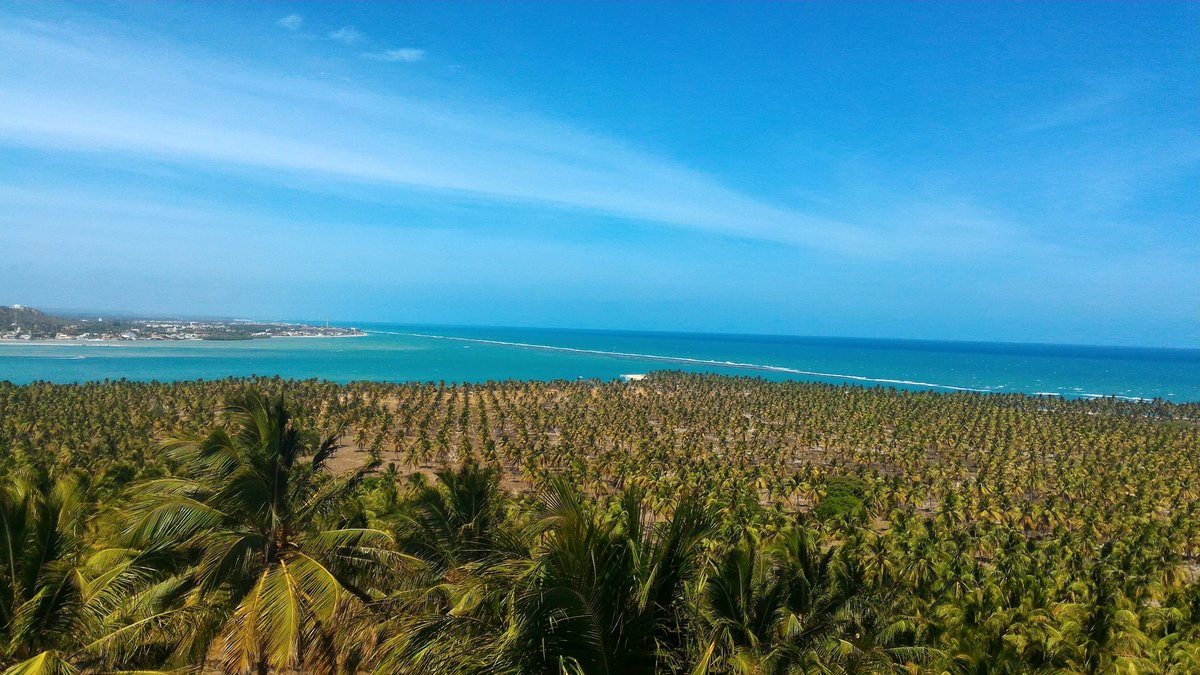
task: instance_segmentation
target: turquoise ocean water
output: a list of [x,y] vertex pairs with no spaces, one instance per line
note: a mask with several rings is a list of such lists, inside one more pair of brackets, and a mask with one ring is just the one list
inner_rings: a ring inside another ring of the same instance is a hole
[[340,382],[356,380],[474,382],[509,379],[612,379],[622,375],[668,369],[917,389],[1039,393],[1071,397],[1110,396],[1200,402],[1200,350],[1126,348],[1016,344],[538,329],[377,325],[363,327],[371,333],[366,337],[280,339],[234,342],[0,343],[0,379],[22,384],[34,381],[73,382],[119,378],[162,381],[256,375],[327,379]]

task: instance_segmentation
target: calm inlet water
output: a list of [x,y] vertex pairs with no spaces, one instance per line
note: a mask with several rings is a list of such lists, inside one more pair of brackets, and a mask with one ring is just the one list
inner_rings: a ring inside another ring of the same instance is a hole
[[1108,396],[1200,402],[1200,350],[1141,349],[1052,345],[1038,345],[571,330],[378,325],[365,327],[371,335],[355,338],[274,339],[242,342],[0,343],[0,380],[71,382],[106,379],[171,380],[257,375],[327,379],[340,382],[356,380],[476,382],[507,379],[612,379],[621,375],[668,369],[919,389],[1055,394],[1071,397]]

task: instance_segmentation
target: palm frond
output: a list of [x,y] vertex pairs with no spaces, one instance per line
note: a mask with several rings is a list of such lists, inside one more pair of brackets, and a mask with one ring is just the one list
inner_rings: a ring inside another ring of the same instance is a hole
[[40,653],[29,659],[11,666],[4,671],[2,675],[75,675],[81,671],[70,663],[59,651],[49,650]]

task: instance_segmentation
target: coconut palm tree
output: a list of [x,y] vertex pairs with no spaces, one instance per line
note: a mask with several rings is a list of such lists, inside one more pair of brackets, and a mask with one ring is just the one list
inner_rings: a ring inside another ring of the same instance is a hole
[[695,576],[702,562],[701,543],[713,530],[712,514],[695,500],[683,498],[668,517],[655,521],[638,490],[627,489],[609,511],[590,504],[566,481],[556,480],[543,492],[541,508],[522,536],[533,546],[524,556],[484,556],[465,561],[447,575],[438,588],[443,600],[430,604],[426,598],[414,603],[416,616],[396,622],[394,637],[385,644],[377,672],[424,673],[652,673],[668,671],[685,661],[684,598],[686,584]]
[[54,663],[64,658],[63,653],[78,646],[75,636],[86,619],[80,612],[87,585],[82,573],[84,548],[81,538],[83,525],[82,496],[76,481],[66,479],[55,482],[26,473],[10,476],[0,493],[0,634],[5,639],[0,649],[9,662],[41,657],[39,662]]
[[762,551],[751,538],[729,548],[712,566],[712,572],[701,584],[704,601],[703,618],[709,637],[695,672],[778,673],[818,671],[856,672],[864,668],[880,668],[908,660],[929,661],[929,651],[906,646],[902,640],[911,623],[885,618],[878,593],[869,588],[865,580],[865,557],[836,548],[822,548],[814,531],[793,526],[784,531]]
[[437,471],[437,485],[423,484],[417,487],[406,509],[398,516],[396,527],[400,548],[429,563],[435,573],[443,573],[457,566],[510,552],[520,554],[520,544],[517,537],[504,529],[508,499],[499,486],[499,471],[493,467],[483,467],[472,461],[467,461],[458,469],[447,468]]
[[178,653],[201,661],[213,646],[226,671],[263,673],[301,667],[310,672],[330,672],[347,666],[360,656],[338,629],[376,597],[399,558],[390,552],[391,538],[386,532],[366,527],[363,517],[347,507],[347,497],[371,467],[366,466],[346,476],[333,479],[324,468],[338,448],[336,436],[320,437],[297,426],[281,396],[270,400],[253,391],[224,409],[227,425],[207,434],[165,442],[163,452],[177,468],[174,476],[135,486],[124,533],[132,546],[159,556],[180,581],[178,603],[203,609],[199,623],[190,627]]
[[682,624],[685,583],[694,578],[702,565],[701,548],[703,540],[714,531],[712,512],[690,497],[679,500],[670,516],[656,523],[638,490],[626,489],[614,513],[601,515],[586,506],[580,495],[563,481],[555,481],[544,496],[547,531],[542,549],[514,602],[515,622],[511,647],[524,672],[608,674],[662,672],[680,664],[685,638]]
[[[76,672],[81,666],[96,670],[122,662],[135,661],[162,648],[161,635],[152,635],[158,617],[143,591],[153,571],[135,558],[118,551],[102,551],[89,556],[84,534],[87,511],[83,491],[78,481],[70,476],[55,480],[18,471],[0,490],[0,664],[12,664],[4,673],[37,673]],[[138,643],[134,649],[123,649],[122,638],[131,633],[131,627],[138,627]]]
[[1091,674],[1103,672],[1115,666],[1135,673],[1138,665],[1146,665],[1140,655],[1149,639],[1141,630],[1137,613],[1130,608],[1128,600],[1117,591],[1114,579],[1116,572],[1112,544],[1106,544],[1101,551],[1100,559],[1093,563],[1086,586],[1087,598],[1082,602],[1063,605],[1060,609],[1063,616],[1063,632],[1076,651],[1070,661],[1072,666],[1080,672]]

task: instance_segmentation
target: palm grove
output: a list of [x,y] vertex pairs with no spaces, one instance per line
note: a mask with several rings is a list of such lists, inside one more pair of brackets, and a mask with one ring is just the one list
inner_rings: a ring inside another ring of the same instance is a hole
[[9,673],[139,672],[614,673],[1200,673],[1200,506],[1200,406],[1157,402],[1073,401],[1015,395],[936,394],[658,372],[640,383],[337,384],[269,379],[174,383],[0,384],[0,665]]

